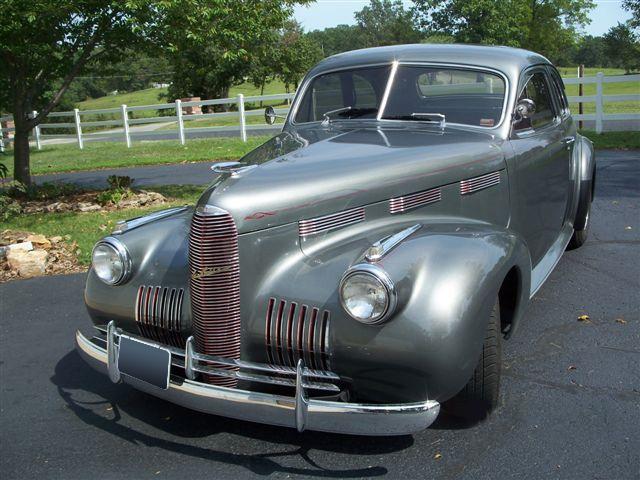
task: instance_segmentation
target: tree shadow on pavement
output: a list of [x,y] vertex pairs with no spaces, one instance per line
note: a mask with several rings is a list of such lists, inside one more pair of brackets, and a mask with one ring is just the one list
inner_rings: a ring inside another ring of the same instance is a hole
[[[188,456],[245,467],[257,475],[269,475],[277,472],[294,475],[353,478],[382,476],[389,472],[382,466],[352,469],[326,469],[316,464],[308,455],[310,450],[319,450],[351,455],[382,455],[403,450],[412,446],[414,442],[413,436],[377,437],[356,437],[318,432],[304,432],[300,434],[292,429],[258,424],[204,414],[175,405],[138,391],[124,384],[114,385],[103,375],[95,371],[84,362],[76,352],[72,350],[57,363],[51,380],[71,411],[83,422],[118,437],[126,442],[153,447]],[[179,439],[202,438],[217,434],[231,434],[283,446],[290,447],[279,451],[251,455],[218,451],[182,442]],[[123,419],[123,414],[164,432],[176,439],[168,439],[148,434]],[[308,464],[309,468],[289,467],[276,462],[273,458],[299,456]],[[85,401],[79,398],[95,397],[100,399]]]

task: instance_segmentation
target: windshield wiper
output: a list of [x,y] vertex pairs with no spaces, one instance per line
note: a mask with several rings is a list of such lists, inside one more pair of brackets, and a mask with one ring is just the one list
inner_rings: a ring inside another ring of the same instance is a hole
[[355,108],[351,106],[346,106],[348,107],[344,107],[323,113],[323,125],[329,124],[331,119],[331,115],[335,115],[343,117],[354,118],[373,113],[376,113],[379,109],[371,107],[363,108]]
[[386,116],[382,119],[403,120],[407,120],[420,121],[432,123],[438,123],[441,127],[445,127],[445,115],[440,113],[428,113],[416,112],[409,115],[400,115]]

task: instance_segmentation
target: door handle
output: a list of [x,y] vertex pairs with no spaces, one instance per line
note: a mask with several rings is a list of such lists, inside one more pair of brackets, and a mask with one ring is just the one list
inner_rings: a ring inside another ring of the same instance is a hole
[[570,145],[574,143],[575,141],[575,137],[573,137],[569,136],[562,139],[562,143],[568,145]]

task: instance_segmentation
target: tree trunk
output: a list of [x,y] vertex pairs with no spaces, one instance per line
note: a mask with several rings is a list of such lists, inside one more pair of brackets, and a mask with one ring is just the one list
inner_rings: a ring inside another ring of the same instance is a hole
[[22,128],[17,128],[17,124],[14,134],[14,180],[15,180],[27,186],[32,186],[32,181],[30,171],[30,156],[29,135],[29,131]]

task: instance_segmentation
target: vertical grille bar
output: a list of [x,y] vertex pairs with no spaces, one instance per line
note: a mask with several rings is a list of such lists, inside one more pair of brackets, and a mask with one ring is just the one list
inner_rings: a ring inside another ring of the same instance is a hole
[[[189,243],[190,282],[192,315],[196,348],[201,353],[235,359],[240,359],[240,340],[241,332],[240,309],[240,280],[238,238],[236,226],[232,218],[226,211],[213,207],[207,207],[202,211],[196,211],[192,219]],[[237,379],[211,375],[206,375],[204,380],[211,384],[232,387],[237,386]],[[237,367],[213,364],[217,368],[237,371]]]
[[321,312],[319,308],[278,299],[271,297],[268,301],[265,320],[265,343],[268,363],[293,367],[301,357],[311,369],[323,369],[328,370],[329,360],[329,347],[330,313],[327,309]]
[[137,292],[135,306],[135,319],[140,335],[169,345],[184,348],[185,342],[181,334],[182,303],[184,299],[184,289],[180,289],[156,286],[156,287],[141,285]]

